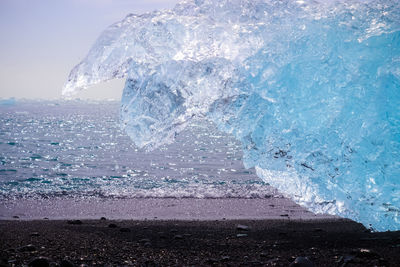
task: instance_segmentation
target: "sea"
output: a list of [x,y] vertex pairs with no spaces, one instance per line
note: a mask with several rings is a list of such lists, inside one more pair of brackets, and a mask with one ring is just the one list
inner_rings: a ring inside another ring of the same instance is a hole
[[196,121],[176,137],[176,141],[150,152],[137,148],[119,125],[119,103],[115,101],[86,101],[82,100],[66,101],[24,101],[5,102],[0,107],[0,199],[20,198],[83,197],[120,198],[268,198],[279,193],[255,175],[254,169],[244,169],[240,144],[231,137],[221,132],[212,124],[206,121]]

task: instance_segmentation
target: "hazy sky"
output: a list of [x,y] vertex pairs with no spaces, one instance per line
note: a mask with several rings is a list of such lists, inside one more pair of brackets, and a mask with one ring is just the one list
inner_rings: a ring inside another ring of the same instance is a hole
[[[62,87],[72,67],[82,60],[96,39],[107,26],[122,19],[129,13],[143,13],[149,11],[174,7],[178,0],[0,0],[0,98],[14,97],[19,98],[60,98]],[[76,96],[82,98],[120,98],[124,82],[120,80],[93,87]]]

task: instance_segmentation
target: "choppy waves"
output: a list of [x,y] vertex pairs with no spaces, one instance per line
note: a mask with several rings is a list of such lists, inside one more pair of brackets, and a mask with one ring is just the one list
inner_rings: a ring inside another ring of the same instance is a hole
[[114,102],[32,102],[28,101],[5,107],[0,107],[1,116],[0,123],[0,199],[37,198],[67,197],[142,198],[258,198],[281,197],[278,193],[254,175],[254,170],[246,170],[242,165],[240,147],[233,139],[222,134],[212,125],[206,122],[194,124],[179,136],[176,143],[148,153],[135,147],[119,126],[118,117],[118,103]]

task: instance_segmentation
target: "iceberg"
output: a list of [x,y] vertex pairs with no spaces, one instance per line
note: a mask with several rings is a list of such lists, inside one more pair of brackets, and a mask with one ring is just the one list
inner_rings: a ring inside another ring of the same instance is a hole
[[12,106],[16,105],[17,101],[16,99],[12,97],[13,98],[3,99],[0,98],[0,106]]
[[259,177],[312,212],[334,214],[355,220],[376,231],[400,230],[400,6],[397,0],[304,1],[297,0],[184,0],[170,10],[141,14],[130,14],[104,31],[95,43],[84,60],[73,68],[63,89],[63,94],[68,95],[95,84],[117,78],[126,78],[121,104],[121,123],[136,145],[150,149],[169,142],[195,118],[204,118],[212,121],[222,130],[235,136],[242,144],[245,167],[255,167]]

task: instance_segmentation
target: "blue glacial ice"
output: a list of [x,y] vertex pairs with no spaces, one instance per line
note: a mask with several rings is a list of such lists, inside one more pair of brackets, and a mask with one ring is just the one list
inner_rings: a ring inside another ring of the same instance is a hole
[[220,129],[232,134],[242,143],[245,167],[255,167],[260,177],[300,204],[315,212],[334,214],[353,219],[377,231],[400,230],[400,7],[398,0],[303,1],[279,0],[186,0],[179,3],[174,9],[143,14],[131,14],[104,31],[89,52],[86,58],[72,70],[62,93],[67,95],[94,84],[112,79],[126,77],[126,82],[121,103],[121,119],[124,127],[136,145],[150,149],[169,142],[194,118],[206,118],[216,123]]

